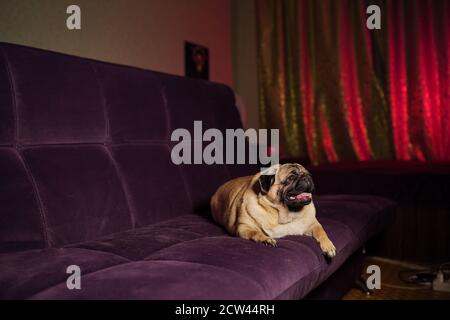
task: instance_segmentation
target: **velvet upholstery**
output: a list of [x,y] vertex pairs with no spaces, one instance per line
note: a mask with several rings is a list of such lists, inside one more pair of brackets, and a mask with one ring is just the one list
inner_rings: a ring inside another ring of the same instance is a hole
[[94,73],[89,63],[81,59],[75,59],[62,55],[35,50],[26,50],[22,48],[9,46],[7,49],[3,49],[10,76],[11,87],[13,88],[14,103],[16,114],[16,142],[23,144],[61,143],[80,142],[99,142],[104,140],[106,132],[106,121],[101,106],[102,99]]
[[[190,202],[187,187],[181,177],[181,173],[179,168],[171,162],[170,155],[170,150],[167,145],[156,145],[149,147],[142,145],[123,145],[113,147],[112,151],[118,166],[122,173],[122,177],[130,196],[130,202],[134,204],[134,224],[137,226],[143,226],[175,216],[190,206]],[[171,194],[174,201],[167,202],[167,196]],[[135,159],[141,159],[137,163]],[[159,192],[154,192],[154,190],[159,190]]]
[[13,149],[0,147],[0,208],[1,212],[0,217],[0,253],[20,249],[44,248],[45,244],[44,230],[43,226],[41,213],[38,207],[30,177],[19,155]]
[[0,278],[0,299],[23,299],[27,298],[37,291],[44,290],[60,283],[65,283],[68,276],[66,272],[67,267],[71,265],[78,265],[83,273],[89,273],[100,269],[104,269],[114,265],[126,263],[127,259],[112,254],[81,249],[50,248],[46,249],[27,250],[6,255],[0,253],[0,264],[2,267],[2,274]]
[[[363,196],[323,196],[315,198],[319,218],[337,248],[337,256],[329,262],[325,259],[317,243],[310,237],[288,237],[279,240],[279,247],[273,248],[230,236],[210,218],[209,199],[219,185],[231,178],[257,172],[257,166],[229,165],[174,165],[171,160],[171,132],[177,128],[185,128],[192,132],[194,120],[203,120],[203,128],[241,128],[232,90],[223,85],[106,63],[8,44],[0,45],[0,298],[65,299],[104,299],[108,298],[163,299],[237,298],[254,299],[298,299],[306,296],[335,272],[371,237],[382,230],[388,222],[394,204],[384,198]],[[68,290],[66,268],[73,263],[82,268],[82,290]]]
[[[103,252],[128,259],[126,263],[85,275],[82,282],[86,284],[81,291],[68,291],[64,282],[35,295],[32,299],[59,298],[75,299],[88,297],[102,298],[164,299],[168,298],[189,299],[206,298],[229,299],[233,298],[246,299],[294,299],[304,297],[316,286],[331,275],[374,233],[381,230],[389,218],[390,202],[382,198],[338,196],[319,196],[316,201],[320,204],[319,217],[337,249],[337,256],[331,261],[326,260],[314,240],[310,237],[290,236],[279,240],[279,245],[276,249],[251,242],[228,236],[222,228],[212,223],[209,218],[190,214],[181,216],[148,226],[114,234],[97,240],[72,245],[71,248],[88,249],[94,252]],[[347,221],[341,222],[334,214],[334,208],[338,207],[340,202],[345,202],[350,208],[353,203],[357,209],[347,211]],[[358,222],[361,218],[364,222],[365,228],[358,227]],[[151,284],[152,291],[144,289]],[[178,274],[183,272],[183,281]],[[180,287],[180,281],[184,282],[184,286]]]
[[0,145],[12,145],[14,138],[14,129],[15,131],[14,122],[13,99],[12,95],[13,93],[13,89],[11,84],[5,58],[4,60],[3,56],[0,56],[0,104],[2,107],[0,109]]
[[116,169],[106,149],[100,146],[92,145],[80,145],[25,147],[22,151],[33,175],[46,215],[46,228],[48,241],[53,247],[91,239],[123,229],[131,227],[131,220],[124,193],[116,173]]

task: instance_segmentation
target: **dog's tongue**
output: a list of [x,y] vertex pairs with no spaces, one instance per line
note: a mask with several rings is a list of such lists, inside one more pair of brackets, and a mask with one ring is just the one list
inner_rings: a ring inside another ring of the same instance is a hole
[[311,193],[309,193],[303,192],[305,193],[301,193],[295,196],[295,199],[301,201],[309,200],[311,197]]

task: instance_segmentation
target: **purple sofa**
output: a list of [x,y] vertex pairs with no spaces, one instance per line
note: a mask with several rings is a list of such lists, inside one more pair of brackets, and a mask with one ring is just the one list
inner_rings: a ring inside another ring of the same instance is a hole
[[[224,85],[174,76],[9,44],[0,43],[0,299],[264,299],[337,298],[360,271],[353,262],[355,255],[368,239],[385,228],[394,206],[391,201],[379,197],[334,195],[315,197],[319,218],[337,248],[337,256],[331,261],[326,260],[316,242],[308,237],[288,237],[280,240],[278,247],[274,248],[229,236],[222,228],[213,223],[209,216],[209,198],[219,185],[231,178],[255,172],[255,168],[236,165],[173,165],[170,158],[170,134],[174,128],[193,128],[193,120],[202,120],[204,128],[236,128],[241,126],[232,91]],[[69,290],[66,285],[68,265],[78,265],[81,269],[81,290]]]

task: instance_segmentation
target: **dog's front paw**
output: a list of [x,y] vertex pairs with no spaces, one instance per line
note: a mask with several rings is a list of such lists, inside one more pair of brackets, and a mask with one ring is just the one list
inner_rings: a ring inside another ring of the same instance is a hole
[[330,258],[333,258],[336,254],[336,249],[333,243],[327,237],[327,239],[320,242],[320,245],[321,249],[326,256]]
[[276,247],[277,245],[277,241],[275,239],[271,238],[267,237],[269,238],[267,238],[262,241],[261,242],[266,245],[269,246]]

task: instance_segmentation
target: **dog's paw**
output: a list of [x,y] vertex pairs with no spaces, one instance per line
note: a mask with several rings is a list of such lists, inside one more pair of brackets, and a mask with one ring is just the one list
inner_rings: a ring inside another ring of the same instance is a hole
[[268,238],[264,240],[263,239],[262,243],[268,246],[276,247],[277,245],[277,241],[275,239],[271,238]]
[[330,258],[333,258],[336,254],[336,249],[333,243],[328,239],[325,240],[320,243],[320,245],[321,249],[326,256]]

